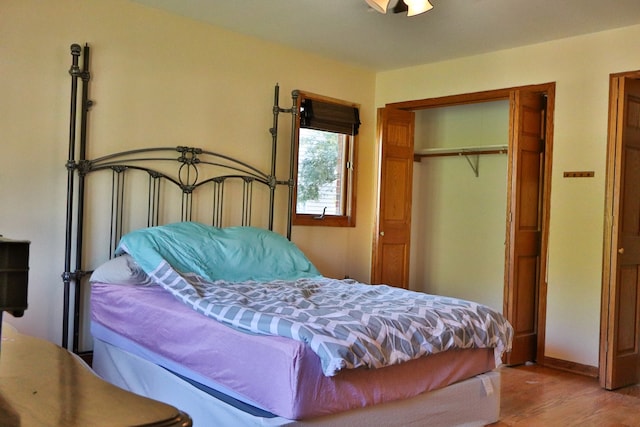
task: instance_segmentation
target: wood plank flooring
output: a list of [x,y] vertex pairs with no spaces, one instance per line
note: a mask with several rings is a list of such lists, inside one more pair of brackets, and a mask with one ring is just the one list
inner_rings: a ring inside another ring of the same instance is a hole
[[492,427],[519,426],[586,426],[609,427],[640,426],[640,385],[633,386],[614,391],[608,391],[601,388],[597,379],[533,365],[514,367],[501,367],[501,421],[491,424]]

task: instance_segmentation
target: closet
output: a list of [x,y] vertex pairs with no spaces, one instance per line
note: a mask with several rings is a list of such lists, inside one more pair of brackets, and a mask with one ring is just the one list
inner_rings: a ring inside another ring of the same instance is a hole
[[508,165],[509,121],[509,100],[434,108],[416,111],[415,118],[412,212],[409,289],[477,301],[501,311],[503,306]]
[[512,352],[508,354],[506,363],[516,364],[534,360],[543,365],[546,316],[546,279],[555,93],[555,83],[548,83],[387,104],[378,111],[379,176],[372,256],[372,283],[385,283],[405,288],[475,300],[496,308],[503,307],[503,313],[515,328]]

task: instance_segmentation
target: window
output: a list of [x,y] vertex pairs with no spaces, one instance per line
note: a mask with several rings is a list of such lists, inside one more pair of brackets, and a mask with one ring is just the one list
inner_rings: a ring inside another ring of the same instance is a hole
[[296,159],[294,179],[294,208],[293,225],[334,226],[355,226],[355,150],[359,124],[359,109],[355,104],[307,93],[298,92],[297,104],[299,113],[296,117],[295,137]]

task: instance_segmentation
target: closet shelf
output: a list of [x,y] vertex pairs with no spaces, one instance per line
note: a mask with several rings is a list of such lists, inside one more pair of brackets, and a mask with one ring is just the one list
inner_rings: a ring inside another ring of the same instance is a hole
[[[485,146],[466,147],[458,148],[433,148],[418,150],[414,152],[414,161],[420,161],[424,157],[458,156],[464,156],[472,169],[477,178],[479,175],[479,155],[498,154],[506,154],[508,151],[508,145],[487,145]],[[469,157],[472,156],[473,160]]]
[[454,148],[432,148],[417,150],[414,153],[414,157],[418,159],[424,157],[450,156],[457,155],[471,155],[494,154],[506,154],[508,150],[508,145],[487,145],[485,146],[466,147]]

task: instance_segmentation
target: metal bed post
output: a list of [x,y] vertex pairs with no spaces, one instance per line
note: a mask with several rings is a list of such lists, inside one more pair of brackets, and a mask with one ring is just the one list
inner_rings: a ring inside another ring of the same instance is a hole
[[[278,120],[280,111],[279,104],[279,86],[277,83],[274,89],[273,120],[273,126],[269,129],[272,136],[271,173],[272,178],[276,176],[276,166],[277,146],[278,124]],[[273,229],[274,208],[275,192],[275,185],[270,187],[270,198],[269,223],[269,230]]]
[[[82,293],[81,279],[84,274],[82,268],[84,217],[85,175],[84,170],[80,169],[78,180],[78,198],[77,219],[75,265],[74,319],[73,328],[73,353],[79,353],[79,343],[80,305]],[[90,74],[89,70],[90,48],[86,43],[83,50],[83,68],[80,76],[82,80],[82,94],[81,109],[79,161],[83,166],[86,160],[87,124],[88,112],[92,104],[88,97]]]
[[71,90],[69,144],[68,159],[66,167],[68,172],[67,181],[67,199],[66,218],[65,263],[64,272],[62,276],[64,285],[63,327],[62,347],[67,348],[68,344],[69,318],[70,300],[70,283],[72,279],[71,266],[71,246],[73,222],[73,194],[75,166],[76,168],[75,155],[76,122],[77,114],[77,80],[81,72],[78,61],[81,51],[80,45],[72,43],[71,47],[72,63],[69,73],[71,76]]
[[[270,200],[269,229],[273,230],[273,220],[274,202],[275,186],[279,184],[285,184],[289,186],[287,220],[287,239],[291,240],[292,203],[293,201],[293,170],[295,155],[295,151],[294,138],[296,126],[297,106],[297,91],[292,92],[293,100],[292,108],[286,109],[279,107],[279,86],[277,83],[274,91],[273,122],[273,126],[270,130],[272,137],[272,149],[271,176],[275,183],[271,187]],[[288,181],[279,181],[275,180],[276,172],[277,152],[278,118],[280,112],[291,113],[293,118],[292,122],[291,133],[290,162],[290,171]]]
[[[75,269],[71,272],[71,261],[73,253],[71,242],[74,234],[74,176],[77,169],[85,164],[86,156],[87,113],[92,103],[88,100],[89,62],[89,46],[85,44],[84,51],[79,44],[71,44],[72,65],[68,73],[71,75],[70,118],[68,161],[66,165],[68,173],[67,184],[66,231],[65,248],[65,268],[62,275],[64,286],[63,328],[62,347],[68,348],[69,332],[70,303],[71,283],[74,282],[73,351],[78,353],[80,288],[77,281],[82,275],[80,271],[82,259],[82,243],[84,191],[84,173],[79,173],[78,190],[78,203],[75,232],[76,239],[75,254]],[[77,101],[78,97],[78,78],[82,78],[82,97],[81,112],[79,161],[76,162]],[[83,70],[79,65],[79,57],[83,52]]]

